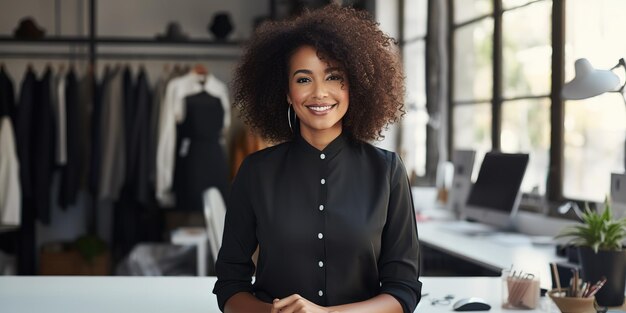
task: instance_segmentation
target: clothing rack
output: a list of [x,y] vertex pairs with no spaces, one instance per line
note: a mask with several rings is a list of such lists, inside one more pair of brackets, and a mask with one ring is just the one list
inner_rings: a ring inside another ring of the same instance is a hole
[[[0,51],[0,59],[21,59],[25,58],[32,59],[87,59],[89,68],[93,69],[95,74],[97,60],[172,60],[197,61],[202,59],[221,60],[233,60],[239,57],[239,53],[242,42],[238,41],[224,41],[204,39],[193,39],[176,41],[160,40],[150,37],[96,37],[97,13],[97,0],[89,0],[89,23],[88,36],[52,36],[39,39],[23,39],[5,35],[0,37],[0,45],[14,45],[18,46],[33,45],[47,45],[86,48],[87,51],[55,52],[42,52],[18,48]],[[132,52],[97,52],[98,46],[117,47],[125,46],[160,47],[208,47],[216,51],[206,52],[169,53],[144,51]],[[87,228],[89,233],[97,233],[97,219],[96,212],[97,202],[94,198],[91,204],[92,208],[88,216]],[[55,1],[56,24],[60,19],[60,1]],[[93,102],[97,101],[95,92]]]
[[[232,60],[237,58],[237,55],[225,54],[193,54],[151,53],[96,53],[96,59],[115,60],[172,60],[195,61],[201,59],[224,60]],[[19,59],[23,58],[34,59],[84,59],[90,56],[88,53],[72,52],[45,53],[37,52],[0,52],[0,58],[8,58]]]

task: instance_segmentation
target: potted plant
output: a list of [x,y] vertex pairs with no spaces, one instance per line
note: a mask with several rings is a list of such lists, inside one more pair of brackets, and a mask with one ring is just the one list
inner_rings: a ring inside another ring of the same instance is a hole
[[581,215],[581,224],[565,227],[557,237],[568,237],[572,239],[568,242],[578,247],[579,258],[582,269],[582,280],[594,283],[606,277],[607,281],[596,295],[596,300],[600,306],[620,306],[624,304],[624,300],[626,276],[626,252],[623,248],[623,242],[626,237],[626,217],[617,219],[613,215],[608,196],[604,202],[604,212],[592,211],[586,203],[585,210]]

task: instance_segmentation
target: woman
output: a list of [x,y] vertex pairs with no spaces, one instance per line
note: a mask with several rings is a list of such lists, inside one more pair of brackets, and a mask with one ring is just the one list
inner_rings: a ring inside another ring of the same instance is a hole
[[[331,5],[305,14],[295,20],[264,24],[255,33],[235,74],[233,85],[235,102],[245,122],[268,140],[282,143],[251,155],[244,161],[233,184],[226,217],[223,241],[216,265],[218,280],[214,289],[221,309],[226,312],[413,312],[420,298],[417,233],[407,175],[399,157],[394,153],[377,148],[364,141],[380,138],[382,128],[398,119],[403,111],[403,76],[398,58],[392,47],[392,39],[383,34],[366,13]],[[258,244],[259,252],[256,268],[251,258]],[[250,283],[253,273],[256,277],[255,284]]]

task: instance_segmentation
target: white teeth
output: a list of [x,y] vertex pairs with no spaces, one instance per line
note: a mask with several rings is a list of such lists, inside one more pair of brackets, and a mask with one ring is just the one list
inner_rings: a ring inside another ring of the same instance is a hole
[[312,106],[314,107],[309,107],[310,109],[320,112],[325,111],[331,108],[333,106]]

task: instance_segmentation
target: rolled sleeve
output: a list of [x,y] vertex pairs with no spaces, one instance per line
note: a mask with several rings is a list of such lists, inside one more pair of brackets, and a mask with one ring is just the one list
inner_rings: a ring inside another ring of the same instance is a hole
[[214,287],[213,292],[217,297],[219,307],[222,312],[227,301],[230,297],[239,292],[253,292],[252,277],[255,267],[251,258],[257,246],[256,231],[256,220],[249,197],[249,183],[250,167],[245,159],[233,184],[229,198],[225,221],[225,225],[222,245],[216,263],[216,273],[218,279]]
[[390,179],[391,187],[387,219],[382,236],[382,245],[379,266],[382,293],[390,294],[398,300],[402,306],[405,313],[410,313],[414,311],[421,297],[421,283],[419,279],[419,245],[415,218],[409,182],[403,165],[399,157],[394,152],[391,167]]

